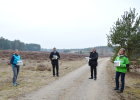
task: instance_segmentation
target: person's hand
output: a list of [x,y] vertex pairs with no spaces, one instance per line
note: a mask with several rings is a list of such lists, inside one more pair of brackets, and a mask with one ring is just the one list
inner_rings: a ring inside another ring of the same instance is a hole
[[11,63],[9,62],[6,63],[9,65],[11,65]]

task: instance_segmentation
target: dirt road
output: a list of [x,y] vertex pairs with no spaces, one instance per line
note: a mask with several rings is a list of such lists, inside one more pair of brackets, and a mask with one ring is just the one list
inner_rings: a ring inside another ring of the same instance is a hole
[[17,100],[112,100],[111,93],[112,87],[109,88],[108,75],[106,69],[107,63],[109,59],[110,58],[101,58],[103,59],[99,59],[98,72],[98,76],[96,81],[92,79],[92,80],[87,78],[91,77],[90,76],[90,70],[88,65],[86,65],[70,73],[63,77],[61,77],[57,80],[50,84],[44,87],[43,87],[37,91],[35,91],[22,97],[17,98]]

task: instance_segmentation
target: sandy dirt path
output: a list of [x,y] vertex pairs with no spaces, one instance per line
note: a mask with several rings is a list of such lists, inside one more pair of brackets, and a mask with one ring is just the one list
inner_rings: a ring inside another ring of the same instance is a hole
[[70,73],[63,77],[60,77],[59,79],[48,85],[43,87],[37,91],[35,91],[29,94],[27,94],[24,96],[17,98],[17,100],[112,100],[111,97],[111,92],[112,88],[109,88],[108,80],[108,76],[106,68],[107,64],[107,63],[109,60],[109,58],[101,58],[103,59],[99,59],[98,64],[99,62],[98,68],[98,72],[97,79],[96,81],[92,79],[88,79],[90,76],[90,70],[88,65],[86,65]]

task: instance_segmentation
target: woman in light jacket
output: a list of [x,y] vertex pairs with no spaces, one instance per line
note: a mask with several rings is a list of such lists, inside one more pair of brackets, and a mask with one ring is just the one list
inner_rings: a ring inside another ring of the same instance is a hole
[[19,66],[18,62],[21,61],[21,56],[20,58],[19,51],[17,49],[14,54],[13,54],[11,58],[10,63],[12,65],[13,75],[13,86],[15,86],[20,85],[17,83],[17,79],[19,72],[20,68],[20,64]]

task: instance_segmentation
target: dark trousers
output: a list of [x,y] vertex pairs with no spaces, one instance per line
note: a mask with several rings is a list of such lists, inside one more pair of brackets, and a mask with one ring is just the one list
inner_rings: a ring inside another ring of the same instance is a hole
[[20,67],[16,65],[14,65],[13,67],[12,65],[13,75],[13,84],[16,83],[17,79],[19,73]]
[[90,66],[91,74],[91,78],[93,78],[93,70],[94,72],[94,78],[97,78],[97,67],[95,66]]
[[116,85],[116,89],[119,89],[119,79],[121,75],[121,85],[120,90],[124,91],[122,90],[124,90],[125,80],[125,73],[120,72],[116,72],[116,78],[115,76]]
[[[53,65],[52,63],[53,71],[53,76],[57,75],[58,77],[59,75],[59,64],[58,63],[54,63]],[[56,69],[56,74],[55,72]]]

